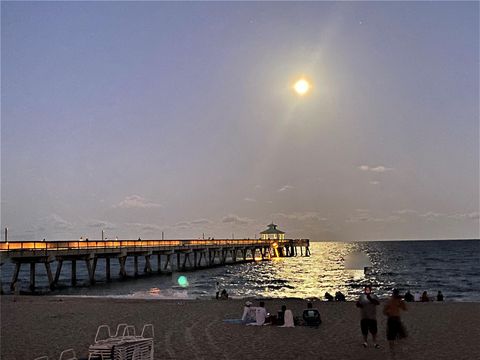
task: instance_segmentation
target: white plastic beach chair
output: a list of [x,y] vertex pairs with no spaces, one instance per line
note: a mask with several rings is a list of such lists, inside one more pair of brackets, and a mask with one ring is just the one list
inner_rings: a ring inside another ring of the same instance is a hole
[[[140,338],[153,339],[154,337],[154,329],[153,324],[145,324],[142,329],[142,331],[140,337]],[[148,335],[152,335],[147,337],[146,334],[146,332],[147,334],[149,329],[151,333],[151,334]]]
[[62,352],[60,355],[60,359],[58,360],[78,360],[78,359],[74,350],[72,349],[68,349],[63,351]]

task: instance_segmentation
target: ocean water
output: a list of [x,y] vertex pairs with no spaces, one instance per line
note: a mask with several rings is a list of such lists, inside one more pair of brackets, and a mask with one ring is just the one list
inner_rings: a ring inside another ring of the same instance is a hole
[[[122,281],[115,279],[110,283],[105,282],[104,260],[99,260],[96,273],[97,285],[91,287],[85,285],[88,277],[83,263],[77,261],[77,278],[80,286],[73,288],[69,287],[70,267],[68,263],[64,264],[60,284],[65,286],[50,293],[54,295],[97,296],[126,297],[154,299],[159,298],[209,298],[215,295],[215,283],[219,281],[232,297],[256,297],[279,298],[287,297],[306,298],[323,298],[325,292],[334,293],[339,290],[351,300],[358,296],[365,284],[372,284],[378,296],[387,296],[394,287],[399,288],[402,292],[408,289],[413,293],[426,291],[433,297],[439,289],[443,292],[446,301],[480,301],[480,240],[443,240],[437,241],[333,242],[311,242],[311,257],[280,258],[269,261],[259,261],[188,272],[148,276]],[[3,264],[1,277],[4,291],[7,291],[13,268],[10,264]],[[47,281],[44,268],[37,264],[37,285],[41,293],[46,290]],[[22,289],[28,289],[29,267],[24,265],[20,275]],[[116,277],[119,265],[112,260],[112,276]],[[126,271],[132,275],[133,262],[131,258]],[[157,265],[154,259],[152,263],[154,271]],[[370,266],[365,273],[363,266]],[[141,261],[138,269],[144,268]]]

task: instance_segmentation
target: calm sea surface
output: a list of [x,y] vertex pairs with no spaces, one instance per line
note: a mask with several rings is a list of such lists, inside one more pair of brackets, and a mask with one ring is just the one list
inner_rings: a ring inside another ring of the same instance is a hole
[[[110,283],[104,283],[104,260],[98,260],[97,271],[98,285],[92,287],[82,286],[75,288],[64,287],[52,294],[71,295],[135,297],[142,298],[186,298],[213,297],[216,280],[234,297],[296,297],[301,298],[314,297],[323,298],[326,291],[332,294],[339,290],[345,294],[348,299],[353,299],[361,292],[364,285],[370,283],[374,285],[377,295],[386,296],[392,288],[397,287],[403,291],[409,289],[412,293],[427,290],[432,297],[440,289],[444,294],[447,301],[480,301],[480,240],[458,241],[400,241],[378,242],[311,242],[311,257],[280,258],[269,261],[261,261],[190,272],[165,275],[154,275],[134,280],[120,281],[116,279]],[[4,290],[8,290],[8,285],[13,269],[10,263],[2,266],[1,278]],[[37,284],[40,289],[47,285],[44,267],[37,265]],[[77,277],[80,284],[88,279],[84,264],[77,262]],[[22,289],[28,289],[29,267],[25,265],[21,271]],[[68,262],[62,269],[61,284],[68,285],[70,277]],[[118,264],[112,261],[112,276],[118,275]],[[180,276],[184,276],[188,285],[181,287],[178,280]],[[366,265],[371,266],[365,275],[362,267]],[[128,265],[131,275],[133,266],[131,259]],[[152,261],[153,270],[156,270],[156,262]],[[143,269],[143,262],[138,267]]]

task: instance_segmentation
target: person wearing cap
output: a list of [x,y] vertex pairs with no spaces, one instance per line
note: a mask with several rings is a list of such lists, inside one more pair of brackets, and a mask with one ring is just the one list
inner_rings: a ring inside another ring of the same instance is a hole
[[369,331],[372,336],[374,347],[378,349],[380,347],[377,342],[376,338],[377,332],[377,321],[376,317],[377,307],[380,303],[378,297],[372,293],[372,289],[370,285],[366,285],[364,289],[364,293],[360,295],[356,305],[360,309],[361,317],[361,323],[360,321],[362,335],[364,340],[363,346],[366,348],[369,345],[367,340]]
[[252,308],[252,304],[250,301],[246,301],[245,304],[243,313],[241,321],[245,324],[252,323],[256,322],[256,310],[253,306]]
[[392,291],[392,295],[386,304],[384,308],[383,312],[387,317],[387,339],[389,343],[390,350],[393,355],[395,340],[398,338],[404,338],[407,336],[406,331],[401,321],[400,315],[401,311],[406,311],[407,309],[405,301],[403,301],[397,288]]

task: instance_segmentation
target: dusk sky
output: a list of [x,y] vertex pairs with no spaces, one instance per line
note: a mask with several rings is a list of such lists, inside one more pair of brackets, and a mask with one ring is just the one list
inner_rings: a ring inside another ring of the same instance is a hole
[[[166,238],[231,237],[254,237],[273,220],[288,236],[324,240],[479,238],[479,2],[337,2],[273,3],[47,2],[1,2],[1,225],[8,226],[10,240],[101,238],[102,228],[108,238],[160,238],[163,230]],[[302,76],[313,85],[303,97],[292,91],[293,83]]]

